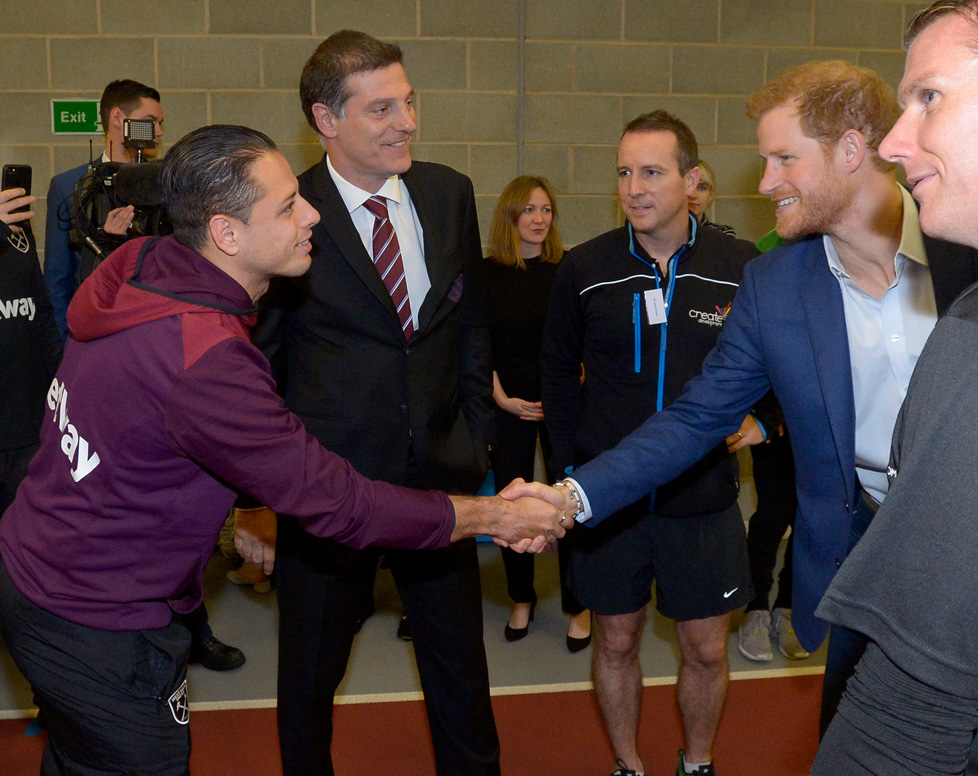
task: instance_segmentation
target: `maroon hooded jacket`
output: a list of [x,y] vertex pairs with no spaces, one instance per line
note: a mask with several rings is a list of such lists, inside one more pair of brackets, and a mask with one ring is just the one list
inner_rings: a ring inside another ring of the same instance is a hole
[[248,331],[254,320],[254,303],[236,281],[194,251],[169,238],[132,240],[112,254],[78,291],[67,312],[71,335],[61,366],[47,393],[40,449],[15,500],[0,522],[0,554],[16,587],[33,603],[72,622],[116,632],[166,626],[173,611],[184,613],[198,606],[202,596],[202,572],[238,490],[278,511],[296,516],[308,532],[360,548],[371,544],[422,550],[446,545],[454,526],[454,510],[445,494],[405,489],[362,478],[348,462],[322,448],[277,396],[266,358],[249,342]]

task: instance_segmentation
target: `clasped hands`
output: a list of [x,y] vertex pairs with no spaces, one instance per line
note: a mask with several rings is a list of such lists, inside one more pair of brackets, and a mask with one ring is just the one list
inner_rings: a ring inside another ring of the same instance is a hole
[[[519,478],[514,480],[495,497],[450,496],[456,515],[456,525],[451,537],[452,541],[482,535],[491,535],[495,543],[520,552],[540,553],[552,545],[574,526],[573,514],[575,504],[565,488],[555,488],[536,482],[526,482]],[[264,507],[251,509],[235,509],[235,548],[245,560],[261,568],[267,574],[271,573],[275,563],[277,517],[273,510]]]
[[518,417],[522,420],[531,421],[542,421],[544,418],[542,404],[540,401],[529,401],[516,397],[508,397],[500,401],[497,399],[497,404],[506,411]]
[[566,488],[557,488],[537,482],[527,482],[518,477],[497,494],[499,498],[520,509],[519,524],[513,528],[518,534],[521,530],[524,535],[515,542],[494,532],[494,542],[502,546],[507,546],[518,552],[541,552],[553,544],[575,525],[573,514],[576,506]]

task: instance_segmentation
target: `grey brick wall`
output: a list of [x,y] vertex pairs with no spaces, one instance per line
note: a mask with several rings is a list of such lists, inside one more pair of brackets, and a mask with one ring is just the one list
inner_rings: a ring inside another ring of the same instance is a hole
[[[564,235],[571,245],[618,224],[614,171],[615,149],[623,123],[641,112],[664,106],[690,123],[718,176],[719,192],[714,217],[753,239],[774,225],[771,206],[756,190],[760,174],[753,124],[743,117],[744,98],[762,83],[795,64],[818,58],[842,58],[873,68],[896,86],[902,71],[901,32],[912,14],[927,3],[890,0],[387,0],[382,5],[343,0],[0,0],[0,163],[23,162],[33,165],[41,233],[48,177],[88,159],[88,139],[56,137],[50,133],[50,99],[74,97],[97,98],[105,83],[120,76],[141,79],[161,90],[166,114],[166,144],[205,122],[247,123],[271,134],[298,172],[317,160],[321,151],[299,108],[296,91],[300,67],[319,41],[338,28],[355,27],[398,42],[405,51],[407,71],[418,91],[419,121],[414,157],[447,163],[469,174],[475,183],[484,235],[499,191],[520,170],[548,176],[561,196]],[[520,26],[525,30],[525,91],[519,95]]]

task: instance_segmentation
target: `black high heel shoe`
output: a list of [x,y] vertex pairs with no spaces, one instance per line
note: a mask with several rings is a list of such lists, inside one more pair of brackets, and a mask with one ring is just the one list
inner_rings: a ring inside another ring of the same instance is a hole
[[[573,637],[569,635],[566,636],[566,644],[567,648],[570,653],[577,653],[584,650],[590,645],[592,638],[592,633],[589,633],[586,637]],[[593,633],[593,621],[592,623],[592,631]]]
[[519,628],[511,628],[508,623],[504,629],[504,637],[509,642],[519,641],[528,635],[529,622],[533,622],[535,612],[536,598],[530,604],[530,610],[527,627]]
[[593,637],[589,634],[588,636],[580,638],[566,636],[566,645],[569,652],[576,653],[586,649],[590,644]]

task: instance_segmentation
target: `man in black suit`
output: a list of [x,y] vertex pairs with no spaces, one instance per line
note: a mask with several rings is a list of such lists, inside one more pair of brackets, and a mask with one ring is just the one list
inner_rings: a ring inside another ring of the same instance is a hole
[[[412,163],[408,146],[416,127],[413,91],[403,69],[400,49],[359,32],[339,31],[321,44],[304,68],[300,88],[303,110],[327,150],[323,160],[300,176],[300,192],[323,216],[313,233],[312,269],[305,277],[274,289],[255,339],[271,360],[287,403],[325,447],[348,458],[361,474],[400,485],[472,494],[485,479],[492,412],[489,349],[478,285],[481,246],[471,181],[440,164]],[[291,518],[280,518],[278,546],[280,633],[278,719],[285,776],[333,774],[330,756],[332,703],[371,592],[377,561],[375,551],[355,551],[305,533]],[[482,627],[481,592],[475,544],[471,540],[438,550],[386,553],[414,635],[414,644],[434,745],[439,775],[499,774],[499,746],[491,707]]]

